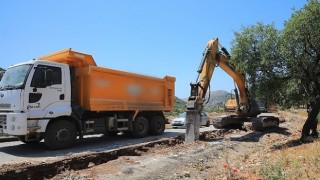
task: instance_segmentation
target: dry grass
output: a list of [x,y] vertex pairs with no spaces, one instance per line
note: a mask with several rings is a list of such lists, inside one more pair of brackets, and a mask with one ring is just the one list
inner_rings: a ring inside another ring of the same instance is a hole
[[270,174],[277,170],[282,169],[284,173],[283,176],[287,179],[320,179],[320,141],[315,141],[311,143],[303,144],[298,146],[285,148],[276,152],[271,156],[272,161],[269,161],[266,166],[280,166],[279,169],[273,170],[275,171],[270,170],[269,173]]
[[[269,134],[265,136],[261,142],[263,144],[263,148],[259,150],[259,148],[254,146],[255,151],[242,152],[242,154],[238,154],[234,151],[228,152],[231,149],[224,149],[224,154],[219,163],[214,167],[215,171],[211,173],[209,179],[252,179],[250,180],[264,179],[320,179],[320,138],[315,140],[312,142],[303,144],[299,142],[302,127],[307,117],[306,109],[282,112],[279,115],[284,117],[286,122],[290,122],[287,127],[290,131],[290,136],[281,136],[277,134]],[[223,163],[227,163],[226,167],[230,166],[239,168],[236,174],[232,174],[229,168],[224,167]],[[317,130],[320,131],[320,124]]]
[[[307,116],[306,110],[302,109],[303,110],[295,110],[287,113],[286,116],[291,118],[294,116],[298,116],[299,120],[293,123],[291,129],[292,133],[288,139],[281,148],[275,150],[270,152],[270,158],[259,170],[260,175],[265,179],[320,179],[320,139],[317,139],[310,143],[306,143],[300,144],[299,139],[301,134],[301,130]],[[317,130],[320,131],[319,125]],[[275,175],[272,177],[267,175]]]

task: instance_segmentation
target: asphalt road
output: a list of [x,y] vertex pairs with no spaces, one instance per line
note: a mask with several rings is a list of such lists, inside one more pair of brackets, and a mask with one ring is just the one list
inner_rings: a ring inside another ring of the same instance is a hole
[[[163,138],[174,137],[185,134],[185,129],[166,129],[163,135],[157,136],[150,136],[143,138],[137,139],[125,136],[107,137],[103,135],[96,135],[86,136],[82,141],[78,141],[73,147],[65,150],[55,150],[57,151],[48,150],[43,141],[37,144],[31,145],[27,145],[19,141],[1,142],[0,140],[0,165],[15,163],[45,162],[46,160],[59,159],[63,159],[67,156],[78,154],[82,154],[93,152],[100,152],[126,146],[152,141],[158,140]],[[212,125],[209,127],[201,127],[199,132],[214,130],[214,128]]]

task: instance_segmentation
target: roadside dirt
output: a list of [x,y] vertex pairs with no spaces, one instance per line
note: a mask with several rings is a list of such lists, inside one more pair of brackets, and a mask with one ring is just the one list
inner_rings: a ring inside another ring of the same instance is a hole
[[243,130],[235,130],[206,132],[201,135],[201,140],[193,143],[185,144],[184,143],[173,146],[161,145],[156,145],[144,152],[141,152],[140,156],[124,156],[106,163],[95,166],[93,161],[91,167],[78,171],[65,171],[61,174],[55,176],[53,179],[270,179],[274,178],[281,179],[319,179],[320,155],[320,144],[318,140],[302,144],[299,140],[302,127],[307,115],[303,112],[279,112],[282,123],[279,128],[272,129],[262,132],[254,132],[250,130],[250,124]]
[[[250,130],[250,125],[246,124],[244,129],[240,130],[222,130],[206,132],[202,133],[199,141],[187,144],[183,143],[183,137],[158,143],[157,142],[139,147],[131,147],[125,150],[120,150],[114,157],[110,158],[110,154],[104,154],[90,160],[81,165],[81,157],[75,158],[74,165],[69,164],[70,160],[66,159],[63,163],[58,165],[57,173],[47,176],[40,176],[49,179],[160,179],[270,179],[320,179],[320,140],[314,139],[308,143],[301,143],[299,140],[303,124],[306,118],[306,114],[303,109],[302,111],[284,112],[278,113],[282,122],[279,128],[270,129],[263,132],[255,132]],[[4,170],[14,169],[14,165],[9,167],[2,167],[1,172],[7,172]],[[20,165],[15,168],[20,169],[27,166],[30,164]],[[72,168],[72,166],[77,166],[77,162],[80,168]],[[31,176],[32,180],[38,176]],[[88,153],[88,156],[96,157]],[[101,160],[106,159],[105,163]]]

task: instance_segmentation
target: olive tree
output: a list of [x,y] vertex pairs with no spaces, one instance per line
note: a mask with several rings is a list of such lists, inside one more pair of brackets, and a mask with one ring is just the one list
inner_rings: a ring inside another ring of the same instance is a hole
[[231,52],[232,56],[232,63],[244,73],[247,75],[247,79],[249,90],[254,97],[266,99],[270,102],[275,102],[287,107],[304,104],[308,100],[316,95],[320,95],[320,3],[316,0],[309,0],[307,4],[302,8],[294,12],[291,16],[289,20],[284,23],[284,29],[281,31],[276,29],[273,24],[269,25],[265,25],[261,22],[247,27],[242,27],[241,32],[235,32],[235,38],[232,42],[232,47]]
[[285,76],[284,62],[280,52],[280,33],[274,26],[274,24],[265,25],[261,22],[256,23],[258,24],[246,27],[242,27],[241,31],[234,33],[235,37],[231,44],[232,64],[236,66],[239,70],[245,74],[250,94],[252,96],[256,99],[264,99],[270,102],[278,102],[280,97],[276,95],[281,89]]
[[3,75],[5,71],[4,69],[0,68],[0,80],[1,80]]
[[320,22],[320,3],[316,0],[310,0],[302,9],[298,10],[292,14],[291,18],[285,23],[285,27],[283,31],[282,38],[282,52],[285,58],[285,62],[287,67],[287,71],[288,75],[292,77],[291,83],[295,82],[296,83],[295,87],[291,87],[287,92],[287,96],[293,98],[291,94],[297,94],[294,99],[306,99],[310,96],[314,96],[320,93]]

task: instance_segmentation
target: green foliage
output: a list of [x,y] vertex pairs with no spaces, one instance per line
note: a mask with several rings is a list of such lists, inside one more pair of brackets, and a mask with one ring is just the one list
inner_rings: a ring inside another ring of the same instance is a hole
[[316,0],[310,0],[303,8],[299,10],[292,14],[291,18],[286,22],[282,37],[282,52],[285,58],[285,62],[287,66],[288,76],[291,76],[295,83],[300,85],[295,87],[291,87],[287,92],[288,97],[292,94],[299,94],[303,96],[308,97],[308,95],[315,95],[320,94],[320,35],[319,31],[320,27],[320,3]]
[[[174,110],[171,112],[167,112],[166,111],[165,116],[177,116],[182,113],[186,111],[186,102],[181,99],[180,99],[177,97],[175,97],[175,101]],[[204,109],[205,112],[222,112],[224,111],[223,107],[217,106],[205,106]],[[210,92],[213,94],[212,99],[213,97],[213,101],[215,101],[219,100],[223,97],[225,97],[225,94],[220,92],[219,93],[215,92]]]
[[0,80],[1,80],[5,71],[4,69],[0,68]]
[[280,163],[276,163],[272,164],[270,163],[266,163],[259,169],[259,173],[262,178],[262,179],[275,180],[284,180],[286,179],[284,166]]
[[164,114],[167,116],[177,116],[183,112],[187,111],[186,110],[186,102],[185,102],[177,97],[175,97],[175,103],[173,112],[168,112]]
[[232,57],[231,61],[238,69],[240,71],[245,73],[250,95],[258,99],[265,99],[271,102],[278,102],[277,96],[273,96],[274,93],[281,90],[281,85],[283,77],[284,71],[283,67],[284,67],[280,51],[280,41],[279,43],[280,36],[280,32],[275,28],[273,24],[269,25],[265,25],[261,22],[259,22],[255,25],[253,25],[246,27],[242,27],[241,32],[234,32],[235,38],[232,42],[232,46],[231,51]]
[[264,99],[271,103],[277,103],[284,107],[297,106],[306,103],[311,97],[320,94],[320,35],[319,31],[320,27],[320,3],[316,0],[309,0],[307,4],[301,9],[294,12],[289,20],[285,24],[284,30],[282,31],[276,29],[273,24],[265,25],[261,22],[247,27],[242,27],[241,32],[235,32],[235,38],[232,42],[232,46],[231,50],[232,58],[231,62],[242,72],[246,74],[246,78],[251,96],[257,99]]

